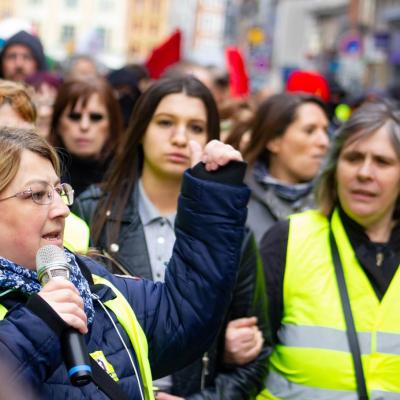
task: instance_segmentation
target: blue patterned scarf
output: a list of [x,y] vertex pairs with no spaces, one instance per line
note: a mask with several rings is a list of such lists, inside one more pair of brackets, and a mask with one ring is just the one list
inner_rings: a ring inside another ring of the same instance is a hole
[[[0,288],[9,289],[16,289],[28,295],[36,293],[40,291],[42,287],[38,280],[36,271],[33,271],[14,263],[7,259],[0,257]],[[88,325],[92,324],[94,317],[94,309],[89,284],[82,274],[77,264],[75,256],[64,248],[64,251],[71,269],[70,276],[70,280],[78,290],[84,302],[84,308],[88,321]]]
[[294,202],[310,193],[313,187],[314,182],[312,181],[304,183],[294,184],[286,184],[282,182],[270,175],[267,168],[264,163],[260,161],[256,161],[254,165],[253,172],[255,180],[265,186],[272,187],[272,188],[278,196],[286,200]]

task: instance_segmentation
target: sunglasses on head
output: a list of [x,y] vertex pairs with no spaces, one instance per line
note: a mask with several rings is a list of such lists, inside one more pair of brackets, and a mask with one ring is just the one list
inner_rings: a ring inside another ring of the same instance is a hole
[[[90,121],[95,123],[98,122],[99,122],[105,118],[105,115],[100,113],[93,112],[89,112],[91,113],[88,113],[89,119]],[[66,116],[72,121],[77,122],[81,120],[83,115],[83,113],[79,112],[71,112]]]

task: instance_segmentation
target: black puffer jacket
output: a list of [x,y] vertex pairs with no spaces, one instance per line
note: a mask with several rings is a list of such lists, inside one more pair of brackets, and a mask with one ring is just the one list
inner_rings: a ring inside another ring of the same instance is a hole
[[[241,258],[236,286],[233,295],[232,301],[227,314],[221,317],[223,324],[219,335],[204,357],[184,369],[173,375],[173,393],[187,399],[244,400],[254,398],[262,388],[263,381],[267,372],[267,359],[271,351],[270,342],[270,333],[267,314],[267,305],[262,266],[254,235],[248,230],[242,245]],[[138,194],[136,189],[132,194],[124,213],[118,241],[106,247],[106,233],[115,220],[111,211],[98,247],[110,255],[130,274],[152,279],[151,267],[145,240],[143,227],[137,210]],[[257,316],[259,326],[263,333],[264,339],[264,347],[255,361],[240,367],[225,365],[222,360],[224,345],[225,328],[228,321],[248,316]],[[91,187],[79,197],[74,205],[73,211],[91,225],[94,212],[102,193],[98,188]],[[121,274],[121,270],[110,264],[110,268]],[[203,374],[205,379],[205,388],[201,390]],[[203,361],[208,359],[206,369]]]

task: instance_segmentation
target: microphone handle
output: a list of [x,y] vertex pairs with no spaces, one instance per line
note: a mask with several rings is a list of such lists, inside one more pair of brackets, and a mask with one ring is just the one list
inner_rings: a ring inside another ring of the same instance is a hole
[[72,328],[65,330],[62,335],[61,344],[64,361],[66,365],[68,374],[72,384],[76,386],[82,386],[88,384],[92,379],[90,362],[84,336],[76,330]]

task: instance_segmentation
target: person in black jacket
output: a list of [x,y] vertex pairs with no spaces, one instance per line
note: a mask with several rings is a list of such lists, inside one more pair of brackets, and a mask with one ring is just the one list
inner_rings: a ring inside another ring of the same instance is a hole
[[[115,260],[109,267],[115,272],[136,275],[163,282],[167,263],[175,241],[174,220],[177,207],[177,198],[182,181],[183,172],[187,167],[190,154],[189,141],[201,148],[208,141],[219,137],[219,120],[215,103],[210,92],[200,81],[192,77],[167,79],[157,82],[140,98],[134,111],[123,148],[113,169],[102,188],[92,187],[80,196],[74,209],[92,228],[92,242],[106,257]],[[242,246],[239,274],[230,309],[227,315],[221,317],[225,324],[218,340],[203,357],[187,369],[156,383],[162,390],[187,398],[244,399],[254,397],[259,391],[266,372],[266,359],[269,353],[266,313],[266,299],[263,287],[262,270],[253,234],[248,232]],[[232,180],[240,179],[240,170],[232,170]],[[226,332],[228,346],[224,355]],[[159,399],[169,395],[160,392]],[[238,362],[245,365],[233,365]]]
[[102,78],[92,77],[85,80],[72,80],[64,82],[59,89],[54,103],[48,140],[53,146],[57,147],[60,157],[64,161],[63,180],[71,184],[74,188],[76,197],[90,185],[102,182],[103,178],[109,167],[123,134],[122,116],[119,105],[109,84]]

